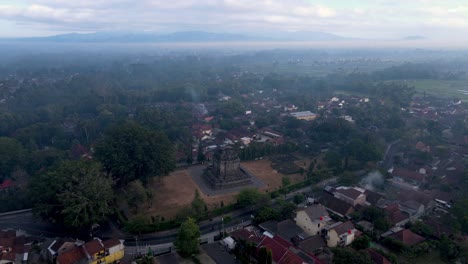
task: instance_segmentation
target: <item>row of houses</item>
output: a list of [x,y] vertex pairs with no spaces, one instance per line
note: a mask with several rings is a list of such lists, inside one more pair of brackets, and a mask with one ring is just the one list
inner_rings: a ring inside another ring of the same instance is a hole
[[112,239],[104,240],[104,241],[98,238],[94,238],[94,239],[85,243],[79,240],[63,239],[54,240],[51,245],[47,248],[48,252],[48,256],[50,260],[55,260],[55,264],[90,264],[113,263],[118,263],[124,256],[124,252],[125,248],[124,244],[124,240]]
[[[369,207],[374,207],[383,212],[385,218],[391,227],[388,231],[378,234],[382,239],[386,237],[394,239],[409,247],[413,246],[425,241],[425,238],[404,227],[406,223],[420,221],[421,216],[431,213],[438,208],[447,209],[450,203],[433,197],[438,197],[436,193],[430,194],[412,190],[407,191],[396,199],[388,199],[382,194],[362,188],[353,186],[346,186],[332,187],[326,186],[320,198],[308,198],[308,205],[296,211],[295,218],[282,221],[268,221],[257,226],[250,226],[230,234],[233,243],[249,243],[256,246],[258,252],[259,248],[264,247],[272,251],[274,263],[333,263],[333,255],[330,248],[348,246],[365,232],[373,233],[374,227],[372,223],[362,220],[355,223],[351,222],[351,216],[354,212],[358,213]],[[437,220],[423,220],[435,229],[434,236],[439,237],[450,234],[450,230]],[[367,249],[368,254],[375,263],[390,263],[384,256],[372,249]]]
[[0,230],[0,264],[19,264],[43,262],[61,264],[99,264],[104,263],[108,264],[119,263],[124,258],[125,252],[124,240],[113,239],[103,240],[96,238],[90,241],[86,242],[74,239],[60,238],[50,241],[32,237],[15,230]]
[[0,264],[17,264],[28,263],[29,259],[29,254],[31,250],[33,244],[33,240],[31,238],[24,235],[13,230],[0,230]]

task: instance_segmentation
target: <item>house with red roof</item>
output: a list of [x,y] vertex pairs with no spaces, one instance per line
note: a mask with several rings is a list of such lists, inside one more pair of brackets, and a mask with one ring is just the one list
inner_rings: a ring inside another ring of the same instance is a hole
[[403,229],[398,231],[387,236],[387,237],[392,238],[403,243],[404,245],[408,246],[412,246],[422,242],[426,239],[414,233],[408,229]]
[[261,242],[263,234],[258,230],[252,227],[245,227],[247,228],[240,229],[230,233],[230,236],[234,238],[236,241],[245,240],[246,242],[253,243],[257,245]]
[[384,208],[384,210],[386,214],[386,218],[391,225],[394,226],[402,226],[406,224],[409,220],[409,215],[406,214],[402,212],[397,204],[390,204]]
[[338,222],[332,225],[327,228],[327,233],[326,238],[328,247],[345,246],[351,244],[359,233],[350,220],[346,222]]
[[367,251],[370,256],[372,260],[375,264],[392,264],[391,262],[382,255],[376,251],[370,248]]
[[14,182],[10,179],[5,179],[0,185],[0,193],[5,193],[11,190],[16,187],[16,183]]
[[335,197],[348,203],[354,206],[359,205],[357,204],[363,205],[367,205],[366,200],[366,198],[365,189],[364,189],[357,187],[353,187],[341,186],[334,189],[334,193],[333,193]]
[[316,257],[311,254],[307,254],[298,248],[294,247],[291,243],[285,240],[278,236],[271,237],[266,234],[258,246],[258,248],[264,247],[271,251],[272,253],[273,262],[277,264],[317,264],[321,263]]
[[83,264],[88,263],[88,260],[84,252],[81,247],[75,247],[75,248],[62,254],[57,257],[56,262],[58,264]]
[[327,192],[324,192],[322,196],[319,201],[321,202],[328,211],[341,217],[347,217],[352,213],[356,210],[355,209],[351,204],[344,201],[335,197],[334,195]]
[[56,261],[57,264],[86,264],[109,263],[115,263],[121,260],[124,256],[124,249],[123,240],[114,239],[110,239],[105,241],[96,238],[88,242],[74,247],[70,250],[65,252],[58,255]]
[[259,252],[262,247],[272,252],[273,263],[278,264],[321,264],[320,260],[316,258],[313,254],[307,253],[296,247],[290,242],[277,235],[273,235],[267,232],[263,234],[255,227],[250,226],[243,229],[237,230],[229,234],[237,241],[241,241],[242,240],[248,243],[253,243],[257,248],[256,256],[250,256],[254,258],[258,257]]
[[414,185],[419,186],[424,183],[425,183],[426,179],[425,180],[425,175],[419,172],[413,171],[405,168],[401,168],[397,167],[398,168],[393,168],[389,171],[392,176],[394,180],[407,183]]
[[31,245],[32,239],[23,235],[17,236],[16,231],[12,230],[8,230],[6,231],[0,230],[0,263],[27,263],[30,250],[31,250]]
[[311,236],[315,235],[319,235],[328,225],[331,219],[329,215],[324,206],[320,204],[313,204],[305,208],[297,211],[295,221],[296,219],[296,225],[300,227],[304,232]]

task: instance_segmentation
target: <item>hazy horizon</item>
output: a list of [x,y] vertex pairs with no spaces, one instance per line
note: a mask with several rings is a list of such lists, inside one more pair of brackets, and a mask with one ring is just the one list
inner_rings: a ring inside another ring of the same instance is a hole
[[435,1],[427,0],[403,1],[371,0],[357,1],[322,0],[318,1],[298,0],[262,0],[253,2],[244,0],[175,0],[170,2],[155,0],[144,0],[136,2],[131,0],[89,0],[77,1],[55,0],[4,0],[0,5],[0,38],[48,36],[75,32],[79,33],[108,32],[150,32],[165,33],[183,31],[204,31],[218,33],[228,33],[252,35],[274,36],[289,32],[313,31],[334,34],[349,38],[361,38],[381,41],[403,38],[407,36],[425,36],[425,42],[434,43],[436,47],[445,42],[453,46],[462,46],[468,44],[468,36],[462,33],[468,31],[468,8],[457,1]]

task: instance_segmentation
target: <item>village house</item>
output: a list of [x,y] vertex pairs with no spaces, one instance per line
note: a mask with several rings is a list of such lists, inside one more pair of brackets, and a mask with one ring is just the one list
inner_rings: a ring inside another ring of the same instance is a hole
[[298,110],[298,106],[297,108],[294,104],[286,104],[288,105],[284,106],[284,111],[287,111],[285,112],[289,111],[289,112]]
[[49,262],[54,262],[55,260],[58,256],[70,251],[74,249],[75,247],[80,246],[85,243],[83,241],[75,240],[67,238],[61,238],[54,240],[47,248],[47,258],[51,261]]
[[366,200],[366,198],[365,189],[360,188],[356,187],[349,187],[341,186],[333,189],[333,194],[335,197],[352,205],[355,206],[359,204],[365,206],[363,205],[367,205]]
[[338,222],[332,225],[327,228],[327,233],[326,238],[328,248],[329,247],[343,246],[347,246],[353,242],[356,236],[360,234],[360,233],[354,226],[350,221],[344,223]]
[[274,130],[268,128],[264,128],[260,131],[266,136],[267,136],[275,138],[282,138],[283,136],[283,134]]
[[367,251],[370,256],[372,260],[375,264],[391,264],[391,262],[379,253],[373,249],[369,248]]
[[293,246],[294,245],[285,240],[278,236],[272,236],[264,235],[261,242],[259,243],[258,248],[264,247],[272,252],[273,263],[280,264],[302,264],[307,263],[320,264],[320,261],[312,255],[310,255]]
[[257,245],[259,244],[262,238],[262,232],[257,228],[253,226],[247,226],[247,227],[235,231],[229,234],[233,238],[238,242],[242,240],[247,241],[245,242],[251,243]]
[[14,189],[16,186],[15,182],[14,182],[10,179],[5,179],[0,185],[0,194],[2,193],[6,193]]
[[304,111],[300,112],[292,112],[291,111],[290,116],[297,118],[295,119],[310,121],[315,120],[317,118],[317,114],[313,113],[310,111]]
[[398,205],[400,210],[409,214],[409,216],[413,218],[415,217],[419,217],[425,214],[425,209],[424,205],[416,201],[412,200],[407,200],[409,201],[399,202]]
[[412,246],[422,242],[426,239],[414,233],[408,229],[401,229],[401,230],[394,232],[391,233],[386,236],[387,237],[394,239],[401,242],[402,243],[407,246]]
[[299,242],[298,242],[297,246],[303,251],[309,254],[317,255],[321,253],[326,246],[327,246],[323,238],[319,235],[315,235],[308,238]]
[[389,172],[393,178],[393,182],[400,182],[412,185],[416,187],[421,186],[424,182],[425,184],[425,175],[419,172],[408,170],[410,169],[400,168],[393,168],[389,170]]
[[430,146],[428,146],[422,142],[420,140],[415,146],[416,149],[422,152],[430,152]]
[[328,224],[331,219],[328,214],[325,208],[320,204],[313,204],[305,208],[297,211],[295,220],[297,225],[306,233],[311,236],[315,235],[319,235],[328,225]]
[[29,255],[31,248],[32,243],[31,238],[27,237],[23,235],[18,235],[16,231],[12,230],[5,230],[7,231],[0,230],[0,264],[6,264],[27,263],[29,259]]
[[97,238],[96,238],[88,242],[74,247],[70,250],[64,253],[58,255],[56,261],[57,264],[70,264],[81,263],[90,264],[113,263],[118,263],[124,256],[124,251],[125,247],[122,240],[115,239],[111,239],[103,241]]
[[387,221],[393,226],[402,226],[404,225],[410,220],[408,215],[407,215],[400,210],[397,204],[393,204],[386,206],[384,209],[386,216]]
[[295,238],[302,240],[308,238],[309,236],[308,234],[304,233],[305,232],[290,219],[288,219],[280,222],[274,221],[268,221],[263,223],[259,225],[260,228],[274,235],[278,235],[284,239],[288,241],[292,241]]
[[[234,231],[230,235],[236,242],[244,241],[253,244],[259,250],[259,249],[263,247],[272,252],[272,259],[274,264],[302,264],[306,263],[317,264],[322,263],[313,254],[309,254],[294,246],[292,243],[277,235],[272,234],[266,231],[262,234],[260,230],[253,226],[249,226],[242,229]],[[257,251],[250,257],[254,259],[259,252]]]
[[323,204],[326,209],[327,210],[332,213],[344,218],[349,216],[349,215],[355,211],[354,207],[349,203],[337,198],[331,194],[326,192],[325,192],[319,200],[321,204]]

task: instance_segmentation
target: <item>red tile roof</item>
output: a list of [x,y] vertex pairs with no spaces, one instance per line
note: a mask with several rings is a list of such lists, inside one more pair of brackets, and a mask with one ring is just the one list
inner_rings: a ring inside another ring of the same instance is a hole
[[100,241],[96,239],[91,241],[90,241],[84,244],[83,246],[88,254],[92,256],[97,253],[103,250],[104,250],[104,248]]
[[337,233],[339,235],[340,235],[355,229],[354,225],[349,221],[346,222],[341,224],[333,228]]
[[388,236],[395,239],[401,242],[406,245],[411,246],[419,243],[425,240],[426,239],[418,235],[407,229],[404,229],[390,235]]
[[392,225],[398,224],[399,223],[409,218],[409,216],[403,213],[396,204],[391,204],[384,208],[385,212],[386,210],[387,218]]
[[347,203],[342,200],[337,198],[330,194],[324,193],[324,194],[320,200],[320,201],[327,209],[339,214],[343,216],[345,216],[349,214],[354,210],[353,206]]
[[0,239],[0,248],[12,248],[14,244],[15,241],[15,237],[3,237],[1,238]]
[[15,187],[15,183],[10,179],[5,179],[7,180],[3,181],[4,182],[0,184],[0,190],[1,190],[13,187],[14,185]]
[[419,182],[423,182],[425,178],[426,177],[422,174],[418,172],[413,171],[403,168],[394,168],[392,172],[392,176],[399,177],[408,180],[413,180]]
[[120,240],[113,238],[115,239],[111,239],[103,241],[102,243],[104,247],[105,248],[107,249],[121,244]]
[[257,244],[261,242],[261,235],[258,233],[254,231],[250,231],[246,229],[241,229],[236,231],[235,231],[230,234],[233,237],[237,239],[243,239],[248,242],[252,242]]
[[388,213],[392,213],[395,212],[399,210],[399,208],[397,204],[392,204],[387,206],[383,209]]
[[284,255],[289,250],[283,246],[273,239],[267,236],[264,236],[258,248],[263,247],[264,247],[272,251],[272,255],[274,263],[278,263]]
[[355,200],[363,193],[353,188],[337,188],[336,191],[337,192],[342,194],[354,200]]
[[303,259],[298,256],[292,252],[291,251],[287,251],[281,258],[277,264],[302,264],[304,263]]
[[0,238],[12,237],[16,237],[16,231],[12,230],[8,230],[6,231],[0,230]]
[[4,252],[6,253],[1,253],[0,256],[0,260],[12,261],[13,263],[15,260],[15,253],[13,252]]
[[214,118],[214,116],[208,116],[210,117],[205,117],[204,120],[205,122],[209,122],[213,120]]
[[63,254],[58,256],[57,259],[57,264],[73,264],[77,263],[81,260],[86,258],[86,256],[81,247],[74,248],[74,249]]
[[386,258],[376,251],[372,249],[369,249],[367,250],[372,260],[375,264],[390,264],[392,263],[388,260]]

